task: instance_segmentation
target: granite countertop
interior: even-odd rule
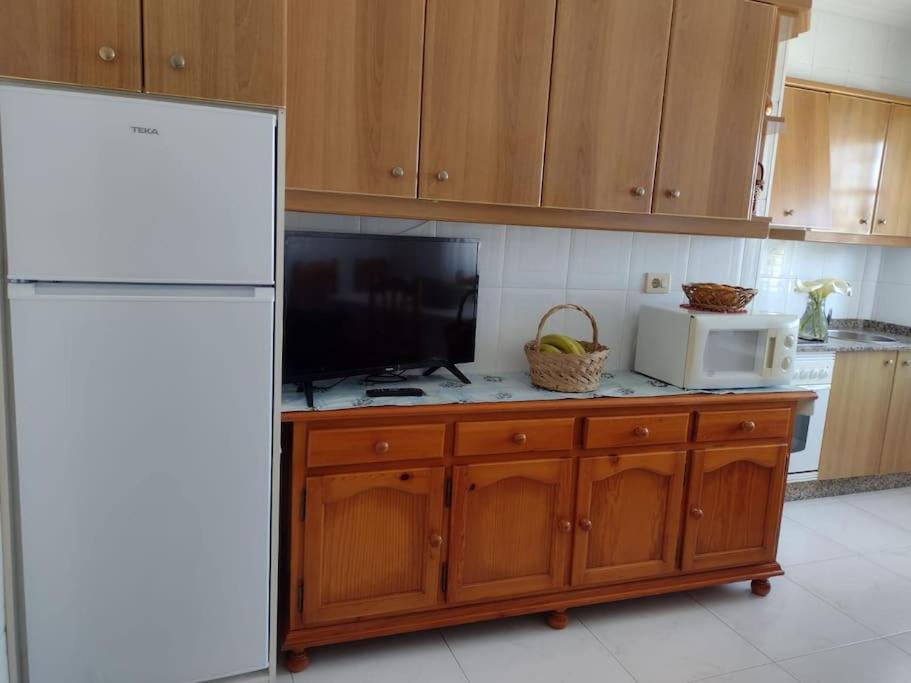
[[[365,384],[363,377],[347,378],[335,384],[323,381],[324,387],[315,387],[315,408],[308,407],[303,393],[290,386],[284,387],[281,412],[337,410],[373,406],[395,406],[486,403],[566,399],[572,400],[617,397],[663,397],[690,394],[731,394],[793,392],[807,391],[803,386],[786,386],[731,390],[689,391],[628,371],[605,374],[600,388],[596,392],[576,393],[552,392],[532,386],[528,372],[480,375],[468,375],[471,384],[465,385],[442,372],[431,377],[409,376],[406,382],[391,385]],[[414,387],[423,389],[427,395],[419,397],[397,397],[367,398],[364,391],[368,386]]]
[[[799,353],[848,352],[881,351],[906,351],[911,350],[911,328],[892,324],[869,320],[832,320],[832,329],[851,330],[885,335],[895,338],[895,342],[886,343],[868,342],[830,338],[827,342],[800,342],[797,349]]]

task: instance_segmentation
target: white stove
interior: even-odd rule
[[[835,353],[802,352],[797,354],[793,379],[795,384],[804,386],[816,393],[818,397],[810,414],[799,414],[796,419],[789,467],[788,482],[817,480],[830,389],[835,366]]]

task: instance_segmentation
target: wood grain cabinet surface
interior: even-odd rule
[[[882,172],[877,199],[873,229],[874,234],[911,237],[911,106],[892,104],[885,147]]]
[[[654,213],[693,216],[741,218],[750,217],[761,132],[775,41],[777,8],[752,0],[687,0],[675,3],[672,28],[653,206]]]
[[[143,0],[143,13],[145,90],[151,93],[240,102],[261,105],[284,105],[285,39],[285,0]]]
[[[105,88],[140,91],[142,87],[140,0],[0,0],[0,75]]]
[[[880,464],[879,473],[884,474],[911,472],[911,352],[899,352],[894,376],[882,455]]]

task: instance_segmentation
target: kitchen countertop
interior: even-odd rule
[[[804,392],[806,388],[798,386],[767,387],[756,389],[689,391],[655,380],[634,372],[626,371],[605,374],[600,388],[596,392],[576,393],[552,392],[532,386],[527,372],[478,375],[468,375],[471,384],[465,385],[441,371],[438,375],[423,377],[419,375],[409,376],[406,382],[389,385],[374,384],[366,385],[363,377],[347,378],[336,384],[322,382],[327,388],[315,387],[315,408],[308,407],[303,393],[290,386],[284,388],[282,400],[282,412],[309,411],[326,411],[377,406],[400,406],[446,404],[460,404],[567,399],[571,400],[618,397],[662,397],[692,394],[730,394]],[[364,395],[366,386],[376,387],[388,386],[392,388],[417,387],[425,390],[426,396],[369,398]]]
[[[896,342],[886,343],[866,342],[831,338],[826,342],[799,342],[797,352],[803,353],[886,351],[906,351],[911,350],[911,329],[903,326],[869,320],[842,320],[832,320],[832,329],[860,331],[875,334],[884,334],[896,339]]]

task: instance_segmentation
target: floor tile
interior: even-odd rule
[[[849,556],[857,554],[853,550],[806,527],[787,517],[783,517],[778,552],[778,561],[785,568],[803,563]]]
[[[865,555],[866,558],[883,567],[907,579],[911,580],[911,548],[896,550],[889,550],[879,551]]]
[[[769,659],[687,595],[679,594],[621,602],[576,610],[572,614],[584,622],[639,683],[683,683],[769,663]]]
[[[911,532],[901,527],[847,503],[836,501],[813,506],[807,505],[793,505],[785,508],[785,516],[857,552],[867,552],[889,548],[911,547]]]
[[[305,671],[295,676],[295,683],[426,683],[431,672],[433,683],[466,683],[467,680],[438,630],[355,642],[313,649],[310,653],[311,663]]]
[[[706,679],[702,679],[699,683],[795,683],[796,679],[788,673],[775,664],[770,664]]]
[[[693,597],[763,653],[775,661],[876,638],[877,634],[842,613],[827,603],[786,578],[772,579],[772,592],[763,598],[752,595],[747,584],[734,584],[705,589],[692,593]]]
[[[444,630],[443,635],[464,672],[472,683],[559,683],[635,683],[632,677],[582,623],[571,617],[570,625],[565,630],[555,631],[547,626],[542,615],[474,624]]]
[[[789,570],[788,577],[796,583],[811,591],[854,619],[872,629],[879,635],[890,635],[911,630],[911,582],[889,571],[862,557],[853,557],[799,565]]]
[[[900,488],[890,490],[851,495],[842,497],[842,501],[900,526],[911,531],[911,488]]]
[[[818,653],[778,663],[802,683],[908,683],[911,679],[911,656],[884,640],[877,640]]]
[[[897,646],[907,653],[911,654],[911,631],[889,637],[890,642]]]

